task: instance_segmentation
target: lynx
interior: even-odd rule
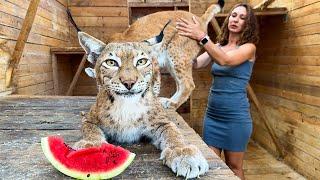
[[[175,27],[176,20],[180,18],[191,19],[193,15],[192,13],[184,11],[164,11],[144,16],[131,25],[127,30],[122,33],[116,33],[110,37],[109,42],[137,42],[142,41],[157,34],[166,23],[170,20],[172,21],[168,26],[164,32],[164,38],[161,47],[153,50],[157,52],[157,59],[161,68],[166,68],[174,79],[176,84],[176,93],[170,98],[160,98],[160,101],[165,108],[171,108],[176,109],[188,99],[195,87],[192,75],[192,60],[199,54],[201,47],[197,42],[188,38],[179,35]],[[211,5],[201,17],[197,17],[204,31],[206,31],[208,24],[216,13],[220,12],[224,4],[224,0],[219,0],[217,4]],[[87,67],[86,71],[89,76],[94,77],[93,70]],[[81,31],[73,21],[70,13],[69,15],[71,20],[79,32]]]
[[[179,130],[174,123],[169,120],[163,107],[158,99],[160,83],[160,72],[157,59],[157,54],[153,52],[163,43],[158,42],[159,38],[152,38],[145,42],[110,43],[106,44],[83,32],[79,32],[78,35],[80,44],[87,53],[88,60],[94,64],[95,77],[99,88],[96,100],[88,113],[84,114],[82,121],[82,130],[83,138],[74,145],[76,149],[93,146],[98,146],[102,143],[108,141],[115,141],[121,143],[133,143],[137,142],[142,138],[150,139],[153,144],[161,150],[160,159],[175,173],[179,176],[183,176],[187,178],[193,178],[203,174],[208,171],[209,167],[206,160],[200,151],[196,146],[187,144]]]
[[[139,19],[135,22],[124,32],[115,34],[111,37],[109,42],[128,42],[141,41],[153,36],[158,33],[166,22],[170,19],[172,21],[164,32],[164,39],[162,45],[158,51],[158,55],[157,59],[161,68],[166,68],[174,79],[176,84],[176,93],[170,98],[161,98],[160,101],[165,108],[177,108],[187,100],[195,87],[192,75],[192,60],[199,54],[201,47],[197,42],[186,37],[178,35],[175,25],[177,19],[181,18],[190,19],[194,16],[192,13],[184,11],[164,11],[145,16]],[[204,31],[206,31],[208,24],[216,13],[220,12],[224,4],[225,1],[219,0],[217,4],[211,5],[202,16],[198,18]]]

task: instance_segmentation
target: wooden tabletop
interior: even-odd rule
[[[81,138],[81,134],[79,130],[81,125],[80,123],[81,119],[80,114],[81,111],[88,111],[91,105],[95,102],[95,97],[39,96],[8,96],[0,98],[0,176],[9,179],[71,179],[57,171],[47,160],[41,150],[40,141],[41,137],[45,137],[51,135],[62,135],[68,144],[72,144]],[[164,166],[159,158],[160,156],[160,151],[150,144],[144,143],[124,147],[137,154],[136,157],[131,165],[121,174],[114,179],[184,179],[176,176],[168,167]],[[170,111],[168,115],[178,126],[189,143],[194,144],[199,147],[208,161],[210,166],[210,171],[200,178],[203,179],[238,179],[219,157],[215,155],[202,140],[200,136],[196,134],[194,130],[188,126],[180,116],[176,112]]]

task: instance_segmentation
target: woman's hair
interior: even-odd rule
[[[245,7],[247,11],[247,16],[246,16],[244,28],[240,36],[240,41],[239,39],[238,45],[242,45],[246,43],[249,43],[258,44],[259,38],[258,33],[259,35],[259,30],[257,20],[255,15],[251,6],[245,3],[239,3],[233,7],[225,20],[222,26],[221,32],[217,38],[217,42],[222,45],[226,45],[228,43],[229,33],[228,25],[229,19],[233,10],[238,7],[241,6]]]

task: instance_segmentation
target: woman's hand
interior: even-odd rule
[[[199,21],[193,15],[192,20],[192,22],[189,21],[183,18],[179,18],[176,23],[176,28],[177,28],[179,32],[177,33],[180,35],[188,37],[195,40],[200,41],[204,38],[206,34],[201,28]]]

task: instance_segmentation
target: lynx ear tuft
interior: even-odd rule
[[[87,55],[87,60],[93,64],[95,64],[97,60],[104,48],[105,48],[106,44],[90,35],[84,32],[78,32],[78,36],[79,42],[82,47],[85,51]]]

